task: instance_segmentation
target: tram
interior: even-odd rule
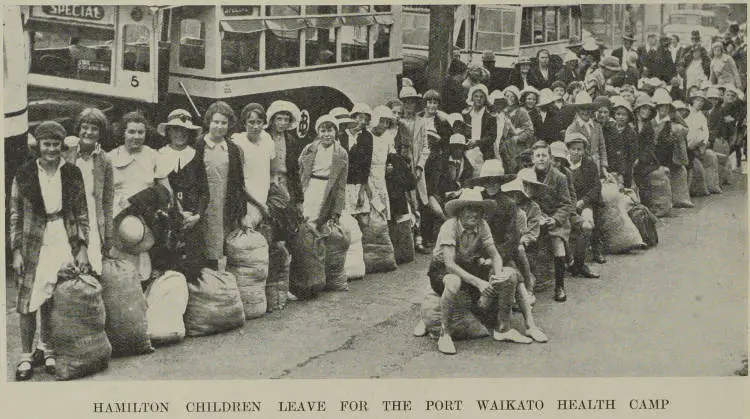
[[[267,105],[281,98],[296,103],[303,112],[297,133],[304,138],[317,117],[337,106],[350,107],[355,101],[376,105],[397,95],[397,80],[402,70],[400,21],[401,6],[385,5],[262,6],[258,5],[154,6],[55,5],[27,6],[24,30],[28,38],[30,62],[28,81],[30,108],[36,119],[49,118],[50,112],[69,129],[72,123],[72,105],[59,116],[47,104],[50,100],[93,105],[104,109],[112,120],[125,112],[141,108],[152,121],[162,120],[170,110],[179,107],[201,115],[212,101],[224,100],[237,111],[250,101]]]
[[[540,49],[547,49],[551,54],[561,56],[569,46],[579,44],[582,38],[581,17],[581,8],[577,5],[549,5],[483,4],[457,6],[454,14],[453,43],[460,49],[462,61],[480,63],[483,50],[492,50],[496,58],[496,68],[510,69],[520,57],[534,57]],[[405,76],[420,79],[426,64],[428,53],[430,9],[424,6],[409,5],[404,7],[402,13],[402,25]]]

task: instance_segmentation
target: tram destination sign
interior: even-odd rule
[[[260,6],[222,6],[222,11],[224,16],[228,17],[243,16],[260,16]]]
[[[112,7],[108,7],[97,5],[45,5],[40,7],[42,13],[37,13],[37,16],[45,16],[70,20],[75,20],[102,23],[112,23]]]

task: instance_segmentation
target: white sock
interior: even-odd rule
[[[39,340],[36,348],[42,351],[47,351],[47,346],[43,341]]]

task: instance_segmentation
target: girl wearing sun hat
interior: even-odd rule
[[[511,123],[514,129],[509,146],[510,161],[515,162],[519,154],[530,146],[534,138],[534,126],[526,110],[520,105],[520,91],[516,86],[512,85],[503,90],[503,94],[508,104],[504,111]],[[517,171],[517,167],[513,166],[508,168],[511,173]]]
[[[605,133],[607,140],[609,171],[617,176],[622,186],[629,189],[632,185],[633,173],[633,166],[637,158],[638,142],[638,135],[631,123],[634,122],[634,118],[632,109],[629,103],[623,98],[619,96],[615,96],[611,98],[613,119],[615,121],[607,126]]]

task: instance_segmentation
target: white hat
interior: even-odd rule
[[[500,190],[505,193],[513,192],[514,191],[518,191],[524,194],[528,198],[529,196],[527,192],[525,187],[524,182],[521,178],[516,177],[515,179],[509,182],[502,185]]]
[[[551,154],[553,158],[562,158],[566,160],[570,159],[569,158],[568,151],[566,144],[561,141],[556,141],[549,144]]]
[[[329,114],[324,114],[318,118],[316,122],[315,127],[316,132],[317,132],[322,124],[328,122],[332,123],[332,124],[338,128],[340,121],[336,119],[336,118]]]
[[[463,209],[467,207],[478,207],[485,213],[492,211],[496,208],[497,204],[493,199],[483,199],[482,194],[482,188],[470,188],[461,189],[459,197],[446,203],[445,208],[446,212],[449,217],[454,217]]]
[[[489,101],[491,104],[494,103],[499,100],[506,100],[503,94],[503,91],[497,90],[493,90],[490,95],[489,97]]]
[[[379,124],[381,119],[387,119],[395,121],[396,117],[392,110],[388,106],[380,105],[375,108],[372,113],[372,118],[370,124],[371,127],[375,127]]]
[[[565,52],[565,54],[563,56],[563,62],[575,61],[579,61],[579,57],[573,52],[569,50]]]
[[[510,85],[503,90],[502,94],[505,96],[505,94],[509,92],[514,94],[517,100],[518,99],[520,98],[520,92],[518,88],[514,85]]]
[[[345,123],[355,123],[356,121],[349,116],[349,111],[342,107],[335,107],[329,111],[329,115],[333,117],[337,122],[339,126]]]
[[[551,89],[546,88],[539,91],[539,97],[538,101],[537,106],[540,107],[553,103],[560,99],[560,97],[554,93]]]
[[[481,186],[489,182],[498,182],[502,185],[515,179],[515,175],[511,174],[506,174],[502,160],[498,159],[489,159],[484,162],[480,170],[479,176],[469,179],[464,182],[464,186],[467,187]]]
[[[531,94],[529,93],[534,94],[539,98],[540,92],[539,94],[539,90],[532,86],[527,86],[527,87],[523,89],[520,93],[519,98],[519,100],[522,100],[526,95]]]
[[[599,50],[599,46],[594,38],[588,38],[584,40],[584,41],[581,48],[585,51],[590,52],[596,51]]]
[[[673,107],[677,110],[689,110],[688,106],[682,101],[680,100],[676,100],[672,102]]]
[[[453,114],[449,114],[446,119],[450,124],[452,126],[458,121],[463,121],[463,117],[461,114],[457,113],[451,113]]]
[[[166,136],[166,129],[171,126],[178,127],[197,132],[202,130],[201,127],[192,123],[192,115],[187,110],[181,109],[175,109],[168,115],[166,123],[160,123],[157,127],[157,132],[162,136]]]
[[[350,112],[350,116],[354,118],[358,113],[369,115],[372,119],[373,113],[371,107],[364,103],[357,103],[355,104],[354,104]]]
[[[672,98],[667,90],[663,88],[659,88],[652,94],[652,100],[655,106],[664,105],[669,105],[674,107]]]
[[[574,143],[583,143],[585,147],[588,147],[589,143],[588,139],[583,134],[579,133],[570,133],[565,136],[564,141],[564,145],[566,149],[567,154],[567,146]],[[555,152],[553,149],[552,151],[553,157]],[[558,142],[551,144],[551,149],[552,146]]]
[[[68,136],[64,138],[63,142],[65,146],[69,148],[73,148],[77,147],[80,142],[80,138],[76,136]]]
[[[582,89],[574,98],[574,106],[578,108],[593,108],[593,101],[589,93]]]
[[[292,130],[297,128],[300,119],[301,113],[300,109],[293,103],[288,101],[279,100],[273,102],[269,107],[267,113],[267,122],[269,126],[273,118],[277,113],[282,112],[288,112],[291,116],[289,125],[286,130]]]
[[[452,134],[449,140],[449,146],[452,145],[460,145],[465,146],[468,144],[464,135],[459,133],[454,133],[456,134]]]
[[[473,104],[472,99],[474,92],[478,91],[478,90],[484,93],[486,99],[488,100],[489,98],[489,92],[486,86],[485,85],[480,83],[475,85],[470,88],[467,97],[466,101],[467,105],[471,105]]]
[[[633,110],[631,105],[630,104],[626,99],[621,96],[614,96],[610,98],[612,110],[621,107],[625,108],[628,111],[632,114]]]
[[[401,90],[399,94],[399,98],[402,99],[420,99],[423,97],[422,96],[418,94],[415,88],[411,86],[404,86]]]

